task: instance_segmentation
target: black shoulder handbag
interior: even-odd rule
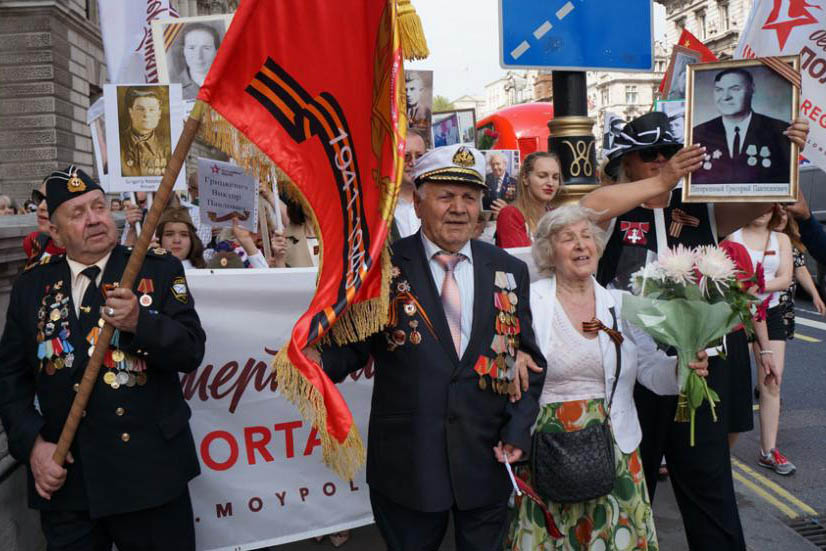
[[[617,322],[615,310],[610,308],[613,319],[613,332],[618,336],[612,338],[615,344],[617,359],[615,376],[604,422],[577,431],[552,433],[535,431],[533,437],[531,463],[534,487],[539,495],[547,501],[559,503],[570,503],[583,502],[606,495],[612,491],[616,476],[614,444],[610,422],[610,411],[621,370],[621,346],[622,338],[617,329]]]

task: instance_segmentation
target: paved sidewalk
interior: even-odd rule
[[[741,483],[735,482],[739,508],[749,551],[817,551],[818,548],[797,534],[775,515],[766,503],[760,502],[758,497]],[[655,505],[655,519],[661,551],[688,551],[680,516],[670,483],[666,481],[658,485]],[[385,549],[375,524],[351,531],[351,540],[339,549],[343,551],[381,551]],[[321,551],[334,548],[326,541],[321,545],[311,540],[269,548],[273,551]],[[440,551],[455,551],[452,536],[449,532]]]

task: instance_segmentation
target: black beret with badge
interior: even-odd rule
[[[54,171],[45,179],[46,187],[46,198],[49,217],[51,217],[60,205],[67,201],[91,191],[99,190],[103,192],[102,187],[95,182],[88,174],[71,164],[68,168],[63,171]]]
[[[414,182],[417,187],[426,182],[450,184],[451,183],[464,183],[478,186],[483,189],[487,189],[485,182],[485,157],[479,150],[465,145],[451,145],[433,149],[421,156],[414,167]]]

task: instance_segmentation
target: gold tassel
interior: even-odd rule
[[[424,59],[429,56],[429,52],[426,39],[420,18],[410,0],[398,0],[398,24],[401,44],[405,59],[409,60]]]

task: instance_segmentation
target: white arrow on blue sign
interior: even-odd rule
[[[565,70],[651,71],[653,67],[653,0],[499,0],[500,20],[500,63],[503,68],[547,68]]]

